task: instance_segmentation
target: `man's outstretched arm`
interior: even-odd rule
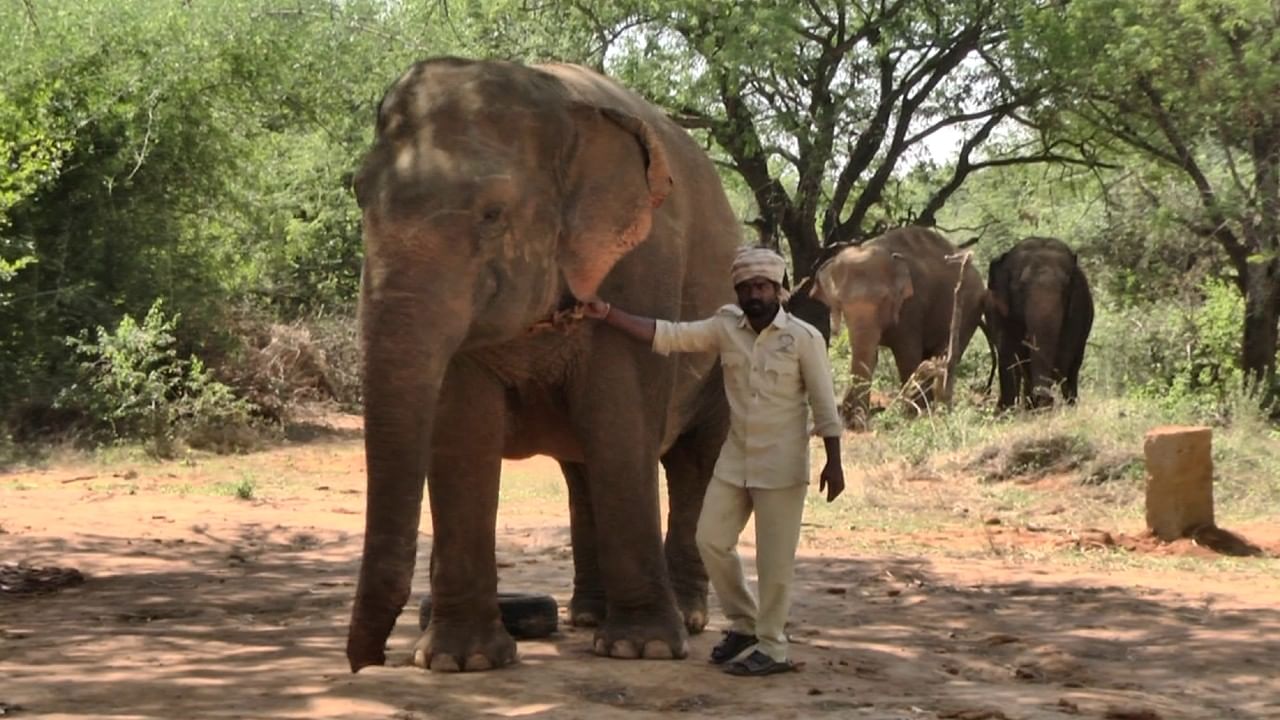
[[[613,308],[609,303],[599,300],[593,300],[584,304],[584,315],[589,318],[600,320],[606,324],[619,330],[639,341],[652,347],[655,334],[656,322],[653,318],[635,316],[617,308]]]
[[[584,303],[584,316],[599,320],[633,338],[646,344],[657,353],[665,355],[675,352],[709,352],[719,349],[719,332],[714,318],[691,322],[675,322],[632,315],[598,299]]]

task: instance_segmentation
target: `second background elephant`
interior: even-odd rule
[[[1074,403],[1078,396],[1079,375],[1094,314],[1093,302],[1087,279],[1080,267],[1075,253],[1060,239],[1029,236],[989,265],[986,317],[997,347],[1000,390],[998,408],[1005,409],[1020,404],[1026,407],[1042,407],[1051,403],[1057,388],[1068,403]]]

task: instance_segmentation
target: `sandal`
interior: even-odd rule
[[[714,664],[723,664],[733,659],[747,649],[757,643],[756,635],[736,632],[731,630],[725,632],[722,641],[712,649],[710,662]]]
[[[739,676],[762,676],[797,671],[797,666],[789,660],[778,661],[757,649],[744,659],[730,663],[725,670],[728,674]]]

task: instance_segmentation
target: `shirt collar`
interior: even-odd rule
[[[785,308],[780,305],[777,313],[770,324],[773,328],[781,329],[785,328],[789,322],[790,317]],[[731,306],[734,312],[738,317],[738,327],[746,329],[750,329],[749,319],[741,308],[735,304]]]

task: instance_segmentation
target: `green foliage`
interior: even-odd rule
[[[256,484],[252,477],[246,475],[238,482],[234,485],[233,490],[235,497],[242,500],[250,500],[254,498],[256,488]]]
[[[1018,104],[1020,123],[1001,125],[967,160],[987,166],[963,180],[937,218],[957,243],[978,234],[977,268],[1027,234],[1059,235],[1078,250],[1100,299],[1084,391],[1149,396],[1214,417],[1237,412],[1242,305],[1222,279],[1241,268],[1203,229],[1225,227],[1237,235],[1248,267],[1276,262],[1275,234],[1245,232],[1266,227],[1273,204],[1255,183],[1265,165],[1252,151],[1261,130],[1280,126],[1280,39],[1270,2],[1095,0],[1032,4],[993,0],[872,5],[841,0],[810,3],[605,0],[597,3],[529,3],[522,0],[376,0],[186,3],[169,0],[30,0],[0,18],[0,266],[0,409],[46,405],[73,381],[107,437],[139,434],[213,442],[235,397],[214,374],[257,402],[259,389],[234,364],[262,348],[234,319],[248,314],[281,325],[351,317],[363,251],[350,179],[371,137],[374,108],[385,88],[413,61],[436,54],[581,62],[607,70],[681,119],[719,162],[735,209],[742,218],[759,217],[764,188],[775,194],[777,217],[814,230],[813,243],[846,221],[862,230],[913,218],[961,168],[952,151],[998,107]],[[342,355],[341,400],[357,402],[353,333],[347,320],[317,341],[330,360]],[[996,163],[1044,147],[1105,161],[1109,167],[1085,173],[1059,166]],[[982,337],[976,335],[962,363],[958,391],[985,381],[989,361]],[[1213,193],[1210,206],[1173,149],[1161,120],[1171,122]],[[908,74],[941,63],[942,48],[971,49],[982,50],[931,81]],[[848,340],[833,341],[833,364],[841,390],[849,380]],[[897,382],[892,359],[882,353],[874,387],[887,393]],[[926,143],[922,130],[976,112]],[[158,298],[175,317],[150,319]],[[916,145],[892,150],[897,131]],[[116,369],[103,353],[127,354]],[[1146,78],[1159,104],[1135,81]]]
[[[235,397],[229,388],[216,380],[197,357],[179,358],[174,334],[179,317],[166,317],[158,300],[140,323],[126,313],[113,332],[99,326],[95,338],[74,338],[68,340],[80,362],[79,380],[60,393],[59,404],[84,411],[94,425],[93,430],[112,440],[143,440],[157,456],[170,457],[179,438],[200,438],[217,429],[244,427],[250,423],[249,405]]]
[[[1229,410],[1231,401],[1243,388],[1244,376],[1239,363],[1239,345],[1243,330],[1244,303],[1237,289],[1222,281],[1208,280],[1203,285],[1203,304],[1182,313],[1165,315],[1163,321],[1149,326],[1152,334],[1137,341],[1146,347],[1149,362],[1146,380],[1135,385],[1134,392],[1140,397],[1152,398],[1171,408],[1185,407],[1204,417],[1222,416]]]
[[[78,0],[54,3],[32,0],[28,12],[0,12],[0,158],[0,324],[0,408],[45,407],[76,374],[79,361],[61,338],[116,325],[125,314],[141,317],[158,297],[184,317],[174,348],[212,358],[227,357],[242,340],[229,334],[228,316],[247,307],[289,320],[323,314],[351,314],[360,267],[359,212],[350,191],[350,179],[371,135],[374,108],[387,84],[415,59],[460,49],[461,40],[448,38],[440,4],[311,0],[283,3]]]

